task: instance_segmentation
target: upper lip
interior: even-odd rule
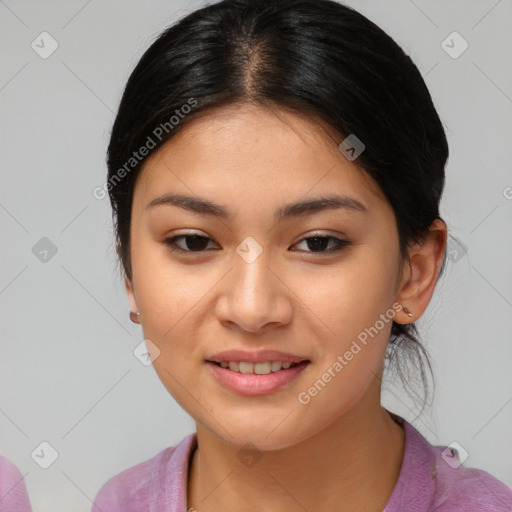
[[[239,350],[231,350],[218,353],[207,358],[207,361],[218,362],[250,362],[254,363],[278,361],[284,362],[299,363],[302,361],[310,361],[307,358],[273,350],[247,351]]]

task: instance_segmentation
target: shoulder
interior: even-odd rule
[[[166,448],[151,458],[122,471],[108,480],[100,489],[93,502],[93,510],[100,510],[104,512],[148,512],[154,510],[149,506],[154,506],[162,497],[165,493],[165,486],[169,479],[182,479],[183,469],[187,462],[186,456],[194,442],[195,434],[188,435],[176,446]]]
[[[31,512],[31,506],[29,500],[23,475],[16,466],[7,459],[0,455],[0,512]]]
[[[433,447],[436,457],[436,491],[432,511],[437,512],[459,511],[464,512],[512,512],[512,489],[484,470],[460,465],[457,449],[442,446]]]
[[[464,459],[453,446],[433,445],[410,423],[398,415],[391,413],[392,418],[405,428],[405,450],[398,481],[385,508],[385,512],[396,512],[404,510],[413,510],[417,512],[512,512],[512,490],[499,480],[484,470],[463,466]]]
[[[165,460],[170,458],[176,447],[169,447],[147,460],[122,471],[108,480],[100,489],[94,500],[94,504],[99,511],[110,512],[128,510],[132,510],[134,505],[142,506],[148,503],[150,482],[155,471]],[[146,509],[140,508],[141,512]]]

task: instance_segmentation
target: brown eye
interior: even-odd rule
[[[211,239],[207,237],[195,234],[184,234],[173,237],[165,239],[164,243],[169,246],[174,250],[185,252],[204,252],[208,243]],[[186,242],[181,246],[176,242],[183,239]]]
[[[305,238],[298,243],[306,242],[307,246],[310,250],[305,252],[322,253],[330,253],[338,251],[351,244],[349,241],[339,239],[335,237],[331,236],[316,236]],[[330,241],[334,241],[334,246],[327,250]]]

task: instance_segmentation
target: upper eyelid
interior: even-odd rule
[[[320,230],[314,232],[301,237],[296,243],[304,240],[305,239],[317,237],[336,238],[343,240],[344,234],[335,234],[325,233]],[[193,236],[199,236],[204,238],[208,238],[209,240],[216,241],[211,237],[207,235],[197,232],[186,232],[184,233],[180,233],[173,235],[166,236],[164,240],[168,240],[180,237]]]

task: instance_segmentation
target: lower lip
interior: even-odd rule
[[[212,362],[207,362],[207,364],[212,370],[221,383],[232,390],[243,395],[264,395],[279,390],[294,380],[306,367],[310,362],[304,361],[295,366],[275,372],[264,375],[254,374],[244,374],[226,369]]]

